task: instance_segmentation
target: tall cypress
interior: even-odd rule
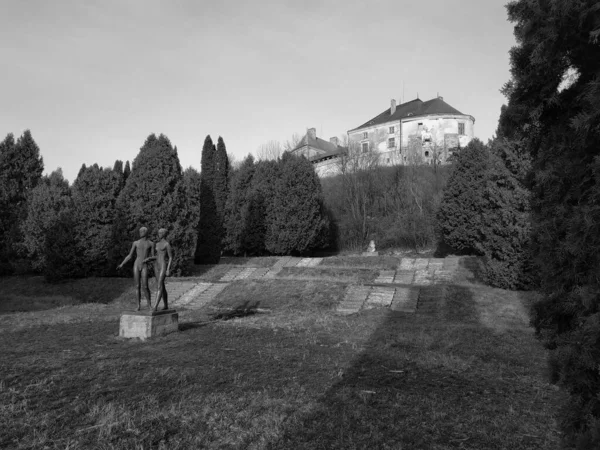
[[[221,229],[214,189],[215,181],[215,159],[216,149],[210,136],[208,134],[203,145],[201,160],[200,199],[200,217],[197,234],[197,242],[194,260],[195,264],[217,264],[220,258],[221,250]]]
[[[244,244],[244,239],[251,231],[248,227],[248,217],[250,208],[249,201],[250,188],[255,168],[253,155],[249,154],[244,160],[232,179],[230,192],[226,203],[224,225],[225,232],[224,245],[225,249],[232,251],[236,255],[247,251]]]
[[[187,208],[182,171],[177,153],[166,136],[151,134],[141,148],[133,163],[133,168],[117,200],[113,231],[113,250],[110,261],[116,266],[130,250],[131,243],[138,238],[138,230],[142,225],[148,228],[150,240],[157,240],[157,230],[163,227],[168,230],[168,238],[174,250],[171,272],[175,275],[185,274],[187,270],[187,261],[193,250],[193,229],[190,223],[191,215]]]
[[[220,232],[222,236],[224,236],[223,227],[225,204],[228,196],[229,186],[229,162],[224,141],[219,135],[214,161],[214,177],[213,182],[217,214],[221,228]]]

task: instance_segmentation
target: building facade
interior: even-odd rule
[[[415,163],[445,164],[456,148],[466,146],[474,136],[474,117],[459,111],[445,102],[441,96],[427,101],[416,99],[396,106],[396,100],[391,100],[390,108],[360,126],[348,131],[349,148],[351,152],[368,153],[376,152],[379,156],[379,164],[392,165]]]
[[[337,137],[333,137],[328,141],[322,139],[317,137],[315,128],[310,128],[297,145],[292,151],[292,154],[305,156],[313,165],[319,177],[333,176],[339,173],[339,163],[341,158],[346,155],[348,150],[346,147],[340,146]]]

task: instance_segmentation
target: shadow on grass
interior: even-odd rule
[[[247,301],[242,304],[233,308],[222,310],[211,316],[212,320],[228,320],[250,316],[257,314],[259,309],[260,301],[251,302]]]
[[[529,378],[536,378],[537,369],[531,367],[544,359],[530,357],[530,353],[543,354],[533,339],[516,351],[513,342],[478,324],[477,304],[469,287],[449,285],[448,299],[442,307],[442,320],[422,313],[411,316],[382,310],[365,312],[352,319],[357,321],[379,318],[381,324],[362,347],[366,348],[341,375],[341,379],[330,387],[310,412],[292,421],[269,448],[403,448],[407,449],[426,448],[496,448],[501,449],[552,448],[557,440],[552,421],[552,411],[546,396],[533,389]]]

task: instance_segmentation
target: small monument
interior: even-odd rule
[[[375,241],[373,240],[371,240],[367,248],[366,252],[363,252],[363,256],[377,256],[378,254],[375,247]]]
[[[172,259],[172,248],[165,238],[168,231],[162,227],[159,231],[159,241],[156,245],[146,238],[147,229],[143,226],[140,230],[140,239],[133,243],[130,253],[117,268],[119,269],[132,258],[134,251],[136,252],[136,258],[133,269],[134,279],[137,291],[137,299],[138,305],[137,310],[121,314],[119,336],[127,338],[139,338],[144,340],[151,337],[164,335],[178,331],[178,315],[176,311],[168,308],[168,297],[165,285],[165,278],[170,275],[170,270]],[[148,262],[156,260],[157,293],[154,308],[152,308],[150,291],[148,285]],[[141,311],[141,291],[143,287],[149,311]],[[162,299],[164,306],[162,310],[158,311],[158,305]]]

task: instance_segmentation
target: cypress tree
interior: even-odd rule
[[[280,175],[275,184],[275,196],[267,212],[267,230],[265,240],[266,249],[273,254],[289,254],[293,253],[304,254],[317,249],[325,247],[328,241],[329,223],[327,218],[324,214],[323,201],[320,182],[311,163],[305,157],[297,157],[286,151],[280,161]]]
[[[191,223],[194,230],[195,230],[194,249],[196,248],[196,232],[200,216],[200,192],[201,176],[199,172],[192,167],[188,167],[184,172],[183,175],[186,197],[188,204],[188,208],[191,213]]]
[[[219,135],[214,162],[214,185],[215,200],[219,222],[222,228],[222,226],[224,219],[224,212],[229,190],[229,162],[224,141]],[[223,229],[220,234],[224,235]]]
[[[226,203],[225,212],[224,227],[225,231],[224,248],[232,252],[236,255],[242,254],[248,251],[245,245],[244,238],[252,231],[249,229],[248,216],[250,209],[249,201],[250,199],[250,188],[255,169],[253,156],[250,154],[245,158],[240,167],[235,173],[232,179],[230,192]]]
[[[116,202],[122,186],[122,173],[116,163],[117,170],[100,168],[96,163],[89,167],[83,166],[72,186],[73,212],[75,223],[73,230],[76,238],[85,250],[83,256],[85,271],[86,275],[103,275],[111,273],[108,252],[111,246],[112,229],[114,222]],[[60,225],[56,232],[61,232]],[[64,224],[69,221],[63,220]]]
[[[214,190],[215,182],[215,159],[216,149],[209,134],[205,139],[202,151],[201,164],[200,199],[200,217],[197,235],[197,242],[194,260],[195,264],[217,264],[220,258],[221,252],[221,241],[222,233],[218,214],[216,198]]]
[[[3,258],[15,258],[19,246],[23,239],[20,233],[20,228],[27,214],[27,200],[32,189],[36,187],[39,182],[44,168],[39,148],[28,129],[19,137],[15,144],[13,135],[9,134],[0,145],[0,210],[0,238],[2,243],[0,249],[0,255],[4,254]]]
[[[485,238],[482,234],[483,224],[481,212],[485,210],[484,199],[484,193],[487,187],[488,170],[490,163],[490,152],[479,139],[474,139],[455,156],[451,174],[444,191],[443,198],[437,216],[438,225],[443,243],[462,253],[471,253],[482,255],[481,241]]]
[[[124,185],[128,178],[131,172],[130,162],[128,161],[127,160],[123,171],[123,185]]]
[[[28,206],[27,216],[21,227],[24,237],[24,245],[33,270],[42,272],[46,267],[46,235],[49,229],[58,221],[59,215],[63,212],[72,210],[72,202],[69,184],[64,178],[60,168],[52,172],[49,176],[43,177],[36,187],[32,189]]]
[[[141,226],[147,226],[151,240],[155,240],[158,229],[163,227],[168,230],[168,238],[174,250],[171,272],[175,275],[181,275],[187,272],[187,261],[193,250],[193,230],[191,226],[191,215],[187,207],[182,171],[177,153],[166,136],[150,134],[133,162],[133,168],[127,181],[117,200],[113,232],[113,251],[111,255],[112,266],[116,266],[129,251],[133,241],[138,239],[138,231]]]
[[[559,413],[564,447],[584,449],[600,448],[600,373],[598,369],[600,362],[600,210],[600,92],[598,81],[600,70],[600,20],[597,0],[550,0],[546,2],[511,1],[507,6],[509,18],[515,25],[516,46],[510,51],[512,79],[503,88],[509,102],[503,128],[517,127],[532,158],[532,168],[529,180],[532,190],[532,252],[536,269],[540,279],[541,300],[533,307],[533,322],[537,333],[550,351],[551,380],[563,387],[570,397]]]

